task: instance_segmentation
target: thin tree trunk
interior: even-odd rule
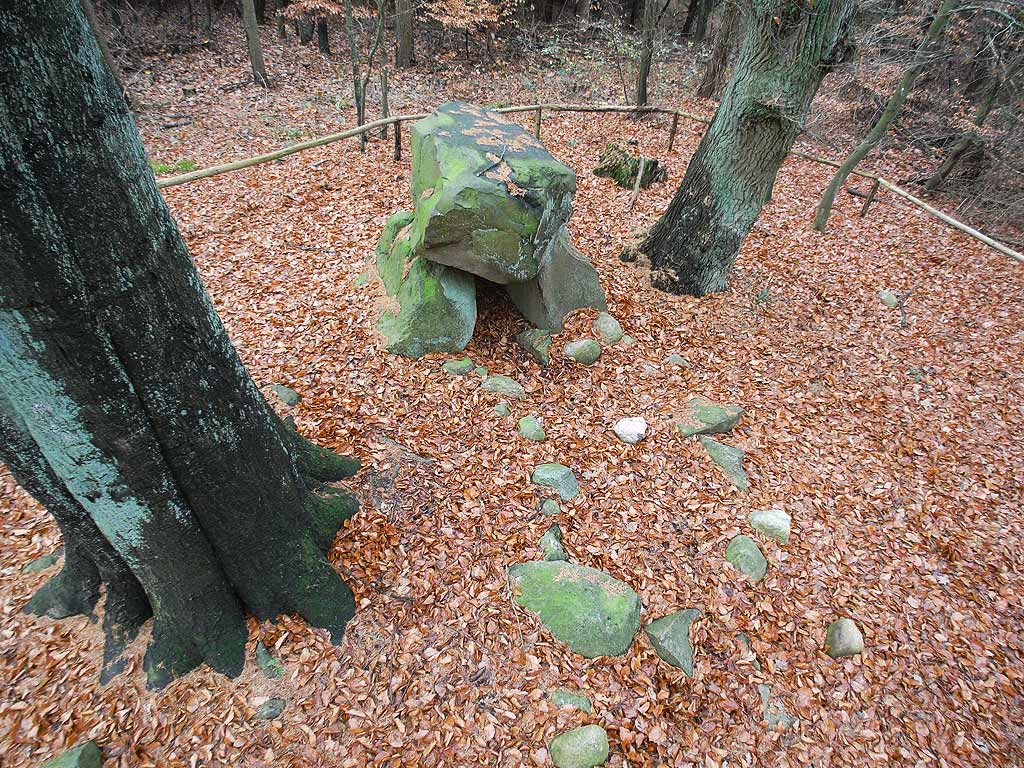
[[[204,30],[205,36],[208,40],[213,38],[214,16],[213,0],[205,0],[205,13]]]
[[[713,50],[710,56],[701,81],[696,91],[699,97],[711,99],[718,97],[725,83],[725,77],[740,27],[741,14],[739,9],[732,0],[726,0],[721,10],[721,22]]]
[[[309,492],[313,482],[345,475],[347,462],[286,432],[248,375],[221,324],[153,178],[133,119],[106,68],[77,0],[36,0],[6,9],[0,33],[0,133],[0,161],[5,169],[0,217],[0,458],[26,488],[55,516],[66,538],[65,568],[25,608],[54,616],[90,610],[101,582],[106,585],[105,624],[114,656],[153,610],[153,632],[143,663],[150,685],[158,686],[204,662],[231,676],[242,671],[246,635],[245,610],[262,620],[296,612],[338,640],[355,609],[352,594],[320,552],[329,531],[352,508],[349,500],[327,502]]]
[[[790,149],[824,75],[849,51],[847,37],[854,7],[853,0],[818,0],[812,8],[796,13],[782,0],[769,4],[760,3],[747,11],[749,20],[734,73],[726,89],[722,102],[687,168],[684,179],[664,215],[654,224],[640,249],[650,258],[653,284],[659,289],[699,296],[724,289],[740,246],[770,196],[778,170]]]
[[[389,94],[388,71],[386,67],[382,64],[380,79],[381,97],[381,119],[385,119],[389,117]],[[388,125],[383,125],[380,131],[380,137],[384,139],[388,138]],[[382,55],[382,62],[384,57]]]
[[[269,87],[269,80],[266,72],[253,0],[241,0],[243,20],[254,81],[257,85]]]
[[[414,7],[413,0],[395,0],[396,6],[396,50],[395,63],[398,68],[407,68],[412,66],[414,62],[414,34],[413,30],[414,18]]]
[[[276,0],[275,5],[275,18],[277,34],[280,39],[286,39],[286,22],[284,14],[284,11],[286,7],[286,0]]]
[[[658,0],[644,0],[641,36],[641,53],[638,70],[634,101],[635,106],[646,106],[648,102],[648,81],[652,63]]]
[[[686,37],[690,36],[694,21],[699,11],[701,0],[689,0],[687,8],[686,14],[681,32],[682,36]]]
[[[323,54],[329,56],[331,52],[329,40],[329,30],[326,18],[321,17],[316,20],[316,27],[318,46],[318,50]]]
[[[714,0],[701,0],[698,6],[698,13],[692,36],[693,42],[698,44],[703,42],[706,38],[707,32],[708,19],[713,8]]]
[[[900,82],[881,115],[865,137],[839,168],[825,192],[819,204],[813,224],[814,229],[824,233],[836,195],[854,169],[877,145],[901,110],[918,76],[928,61],[951,17],[962,0],[944,0],[928,29],[924,39],[915,54],[912,63],[905,72]]]
[[[977,131],[967,131],[961,137],[947,155],[943,162],[928,180],[925,185],[925,189],[930,192],[934,191],[944,184],[947,178],[970,149],[978,144],[981,140]],[[1010,70],[1005,78],[995,77],[976,110],[973,122],[978,129],[982,127],[996,104],[999,92],[1005,82],[1012,80],[1021,67],[1023,57]]]
[[[307,45],[312,41],[315,25],[312,19],[305,18],[295,21],[295,28],[297,37],[302,45]]]

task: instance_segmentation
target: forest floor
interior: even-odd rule
[[[560,731],[594,721],[610,733],[612,766],[986,766],[1024,763],[1024,640],[1024,491],[1024,268],[886,194],[860,219],[861,200],[842,194],[827,235],[808,226],[831,169],[802,159],[784,164],[773,199],[742,249],[728,292],[698,300],[655,292],[642,268],[617,260],[624,243],[665,208],[704,126],[684,123],[672,155],[666,157],[667,120],[567,114],[545,118],[543,142],[578,173],[572,240],[598,267],[611,311],[637,343],[608,347],[591,368],[554,356],[550,368],[538,368],[511,339],[524,323],[498,296],[483,296],[476,334],[466,352],[478,364],[521,381],[529,394],[505,420],[491,413],[500,398],[479,388],[477,378],[442,373],[443,355],[409,360],[386,354],[374,327],[381,293],[356,282],[389,214],[409,206],[408,155],[394,162],[391,141],[337,143],[263,166],[164,190],[215,303],[257,384],[288,384],[304,397],[293,411],[301,433],[362,459],[365,468],[350,484],[364,499],[330,554],[356,592],[359,609],[340,647],[292,617],[252,627],[247,671],[235,681],[202,669],[156,693],[144,689],[140,643],[124,675],[98,686],[101,632],[84,618],[55,621],[22,615],[19,608],[54,570],[26,576],[21,567],[60,546],[57,526],[5,473],[0,481],[0,765],[34,766],[85,736],[97,740],[111,766],[549,766],[545,745]],[[345,78],[315,53],[268,40],[267,63],[278,75],[274,89],[220,89],[246,77],[238,55],[200,51],[154,65],[153,81],[138,91],[140,129],[154,163],[222,163],[352,124]],[[637,589],[646,621],[682,608],[697,608],[694,678],[662,663],[641,633],[624,657],[587,660],[571,653],[511,597],[505,568],[539,557],[538,540],[552,520],[538,514],[529,472],[545,460],[574,468],[583,492],[558,517],[572,559],[607,571]],[[419,70],[393,79],[392,111],[418,111],[455,97],[488,104],[562,97],[558,77],[516,69],[504,74],[466,69],[443,78]],[[751,491],[735,491],[695,443],[674,432],[671,418],[692,393],[744,407],[747,415],[725,441],[745,449]],[[643,191],[633,212],[625,211],[630,193],[590,173],[606,140],[631,137],[668,165],[669,181]],[[770,562],[766,579],[752,584],[724,562],[726,544],[763,507],[784,508],[794,519],[790,544],[758,539]],[[861,656],[833,661],[822,650],[826,625],[844,614],[857,620],[867,645]],[[594,701],[594,714],[554,709],[544,696],[559,685],[580,690]],[[616,418],[639,415],[653,426],[646,441],[627,447],[610,432]],[[285,676],[266,680],[252,658],[259,638],[283,660]],[[759,684],[798,721],[788,729],[765,724]],[[539,415],[549,438],[536,445],[515,434],[517,418]],[[554,344],[589,334],[593,313],[579,312]],[[878,290],[911,291],[904,318],[877,298]],[[288,701],[278,719],[254,720],[254,710],[270,696]],[[688,367],[665,362],[672,352],[687,358]],[[739,642],[740,632],[750,635],[754,657]]]

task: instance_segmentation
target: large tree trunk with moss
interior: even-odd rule
[[[414,5],[413,0],[396,0],[395,6],[396,10],[396,44],[395,63],[398,68],[407,68],[412,66],[414,62]]]
[[[898,115],[911,91],[918,76],[930,59],[945,28],[962,0],[944,0],[928,28],[924,39],[915,53],[914,57],[882,113],[863,140],[851,153],[837,171],[821,199],[813,223],[813,229],[824,233],[836,195],[856,167],[878,144]]]
[[[302,440],[278,420],[248,375],[219,320],[153,178],[132,118],[106,67],[77,0],[28,0],[0,10],[0,159],[4,183],[0,189],[0,458],[24,487],[55,516],[65,537],[64,569],[26,605],[27,610],[57,617],[90,612],[105,584],[106,672],[116,672],[118,652],[152,613],[154,631],[143,663],[151,685],[160,685],[204,662],[231,676],[242,671],[247,611],[264,620],[295,612],[339,639],[354,610],[353,595],[321,553],[353,506],[351,498],[316,496],[317,484],[352,473],[352,462]]]
[[[260,38],[256,12],[253,0],[241,0],[243,20],[251,66],[255,84],[267,87],[269,83],[266,71]]]
[[[653,285],[662,290],[699,296],[724,289],[738,250],[771,194],[777,172],[795,140],[811,102],[825,74],[848,50],[847,36],[854,5],[853,0],[820,0],[811,8],[784,0],[758,1],[747,11],[749,20],[733,74],[714,117],[687,168],[684,179],[665,213],[650,231],[639,249],[650,258]]]

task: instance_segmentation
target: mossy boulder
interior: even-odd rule
[[[549,745],[549,751],[553,764],[558,768],[595,768],[602,765],[608,760],[610,747],[606,731],[598,725],[591,724],[561,734],[553,739]]]
[[[559,463],[546,463],[537,466],[531,476],[532,482],[537,485],[550,488],[556,491],[563,500],[571,500],[579,494],[578,482],[572,470],[568,467]]]
[[[751,537],[744,535],[738,535],[731,540],[726,551],[726,559],[739,571],[755,582],[759,581],[765,576],[767,568],[767,560],[755,541]]]
[[[525,318],[535,326],[557,332],[562,331],[565,316],[577,309],[588,307],[603,310],[607,308],[606,299],[597,272],[587,259],[573,246],[566,231],[562,229],[548,247],[541,259],[537,276],[530,281],[508,285],[506,289],[510,298]]]
[[[683,407],[681,412],[677,418],[677,427],[683,435],[690,436],[701,434],[713,434],[729,432],[737,425],[744,413],[744,409],[740,406],[718,404],[702,396],[698,395],[690,398]]]
[[[700,611],[693,609],[687,609],[666,616],[651,622],[645,628],[645,633],[657,654],[669,664],[683,670],[685,674],[692,677],[693,673],[693,651],[689,636],[691,625],[700,615]]]
[[[641,604],[636,592],[626,584],[599,570],[563,561],[540,561],[514,565],[508,570],[516,589],[517,604],[539,614],[540,619],[556,638],[567,644],[571,650],[588,658],[623,655],[628,649],[639,628]]]
[[[475,282],[472,275],[432,262],[414,254],[407,235],[409,214],[402,212],[391,217],[377,247],[376,258],[377,268],[387,294],[398,302],[397,310],[385,311],[378,323],[378,329],[386,336],[388,351],[408,357],[419,357],[430,352],[455,352],[463,350],[471,337],[477,316]]]
[[[528,130],[497,113],[463,102],[450,102],[440,106],[433,114],[413,124],[411,131],[412,189],[417,213],[411,239],[429,260],[475,274],[497,284],[524,282],[537,276],[543,253],[570,216],[576,185],[575,172],[554,158]]]
[[[65,752],[59,756],[42,764],[41,768],[101,768],[102,762],[102,755],[94,741],[86,741]]]

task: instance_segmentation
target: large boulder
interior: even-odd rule
[[[536,277],[544,252],[570,216],[576,185],[575,172],[554,158],[530,132],[498,114],[464,102],[451,102],[441,105],[433,114],[415,123],[411,129],[412,189],[417,215],[412,234],[413,243],[430,260],[467,271],[499,284],[524,282]]]
[[[589,262],[571,243],[567,232],[562,229],[541,258],[538,274],[535,278],[523,283],[510,284],[506,288],[508,294],[523,316],[535,326],[557,332],[562,330],[564,319],[569,313],[579,308],[588,307],[604,310],[607,306],[597,272]]]
[[[516,588],[517,602],[522,606],[539,614],[541,620],[554,636],[568,645],[570,649],[588,658],[624,655],[639,629],[641,604],[637,593],[626,584],[599,570],[563,561],[537,561],[510,566],[509,573]]]
[[[384,312],[378,323],[378,328],[388,340],[388,351],[408,357],[419,357],[431,351],[456,352],[464,349],[472,335],[477,313],[476,305],[475,282],[472,275],[427,260],[413,253],[408,234],[412,213],[400,212],[389,219],[376,251],[376,265],[387,295],[396,300],[398,306]]]
[[[595,268],[572,246],[564,226],[570,215],[577,180],[572,170],[554,158],[532,134],[496,113],[466,103],[449,102],[411,128],[413,211],[397,213],[388,221],[377,248],[377,269],[386,291],[399,304],[385,313],[377,326],[387,336],[389,351],[415,358],[432,351],[458,352],[469,342],[476,319],[475,276],[504,286],[524,316],[540,329],[559,331],[567,313],[582,307],[606,308],[605,298]]]

